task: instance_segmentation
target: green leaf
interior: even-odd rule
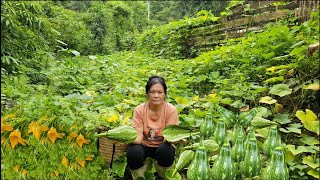
[[[269,96],[264,96],[266,97],[262,97],[259,101],[261,103],[269,104],[273,104],[277,102],[278,101]]]
[[[301,134],[301,129],[296,128],[292,127],[289,127],[286,129],[290,132]]]
[[[120,177],[124,177],[124,173],[127,165],[127,162],[126,157],[120,157],[120,158],[114,161],[113,160],[112,167],[111,171],[115,173]]]
[[[91,55],[90,54],[89,59],[93,60],[97,59],[97,56]]]
[[[256,129],[256,133],[257,131],[262,137],[266,138],[268,134],[268,132],[270,128],[268,127],[264,127],[266,128]]]
[[[292,89],[289,88],[289,85],[285,84],[276,84],[278,85],[274,85],[269,92],[270,94],[277,95],[281,97],[285,96],[292,93]]]
[[[291,122],[291,119],[287,118],[289,117],[289,114],[275,114],[274,117],[273,121],[275,121],[281,124],[286,124]]]
[[[303,126],[299,123],[292,123],[294,124],[289,124],[289,128],[288,126],[285,130],[285,128],[280,128],[279,130],[286,133],[290,133],[291,132],[301,134],[301,129],[299,129]]]
[[[80,53],[78,51],[74,50],[71,51],[73,55],[74,54],[76,56],[80,56]]]
[[[262,128],[272,125],[276,125],[278,124],[267,119],[260,117],[254,117],[252,121],[251,119],[251,125],[257,128]]]
[[[219,146],[214,140],[210,139],[206,139],[204,140],[203,141],[203,146],[205,147],[204,149],[210,152],[213,152],[219,149]],[[192,145],[183,147],[182,149],[187,149],[185,150],[191,149],[195,150],[199,148],[200,147],[200,143],[198,142],[193,144]]]
[[[287,162],[291,162],[295,160],[295,156],[292,154],[290,150],[286,149],[285,150],[285,161]]]
[[[270,116],[271,114],[272,116],[272,112],[266,108],[264,107],[258,107],[256,108],[257,112],[256,117],[262,117],[266,118]]]
[[[230,98],[225,98],[219,101],[223,104],[227,104],[228,105],[232,103],[234,101]]]
[[[183,105],[184,106],[188,106],[190,102],[190,100],[188,100],[188,99],[184,97],[178,96],[179,97],[175,97],[174,100],[179,104]]]
[[[166,127],[165,127],[162,133],[162,134],[167,141],[171,142],[175,142],[191,136],[191,133],[189,129],[184,128],[180,126],[175,125],[171,125]]]
[[[314,170],[316,169],[311,169],[313,170],[310,170],[306,173],[318,179],[320,178],[320,170],[318,169]]]
[[[306,156],[302,158],[304,159],[303,160],[302,163],[305,164],[306,164],[312,168],[315,169],[318,167],[319,167],[319,159],[316,159],[316,161],[310,156]]]
[[[264,81],[265,83],[270,84],[278,82],[280,82],[284,81],[284,77],[282,76],[278,76],[280,77],[273,77],[268,79]]]
[[[194,112],[195,115],[199,117],[205,117],[205,116],[207,113],[207,111],[202,111],[198,109],[195,109]]]
[[[296,150],[295,145],[286,145],[286,148],[291,151],[293,155],[295,155],[306,152],[314,153],[316,152],[313,148],[312,146],[298,146]]]
[[[236,101],[231,104],[231,106],[236,108],[240,108],[246,105],[239,100]]]
[[[314,145],[320,144],[320,141],[314,137],[308,136],[304,134],[303,134],[301,139],[299,140],[302,142],[306,144],[311,146]]]

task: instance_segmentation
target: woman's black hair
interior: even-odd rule
[[[162,85],[164,89],[165,95],[167,95],[167,87],[165,81],[165,79],[163,77],[159,76],[154,76],[150,77],[147,83],[145,88],[146,92],[147,95],[149,91],[152,86],[159,83],[160,84]]]

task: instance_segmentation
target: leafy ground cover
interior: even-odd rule
[[[30,178],[47,179],[107,179],[124,178],[126,163],[124,158],[120,159],[111,171],[107,168],[97,150],[95,134],[97,126],[104,125],[110,128],[131,123],[133,107],[146,100],[144,89],[145,81],[152,75],[160,75],[166,77],[168,88],[168,101],[176,105],[180,114],[180,125],[197,131],[212,104],[217,103],[239,115],[254,108],[258,110],[257,118],[265,122],[272,122],[278,125],[291,179],[319,179],[319,103],[316,99],[319,95],[319,52],[308,57],[307,46],[319,40],[319,20],[316,11],[309,21],[299,26],[288,26],[280,23],[271,25],[262,33],[250,34],[238,44],[231,43],[202,54],[195,59],[164,59],[137,52],[121,52],[106,56],[93,55],[89,56],[81,56],[73,50],[63,56],[47,56],[48,66],[36,74],[39,76],[17,75],[6,75],[1,81],[1,177],[5,179],[26,179]],[[267,160],[262,148],[270,127],[266,125],[256,129],[260,155],[263,159]],[[227,129],[229,139],[232,139],[234,125],[230,124]],[[196,143],[197,138],[190,138],[189,144]],[[214,113],[216,119],[221,118],[218,113]]]

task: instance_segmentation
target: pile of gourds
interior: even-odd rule
[[[188,147],[196,147],[191,150],[190,148],[182,152],[174,168],[174,174],[176,174],[183,169],[187,167],[187,180],[230,180],[252,178],[279,180],[285,180],[289,179],[288,169],[284,160],[284,152],[281,143],[281,139],[276,125],[270,125],[268,135],[263,144],[263,154],[271,161],[267,161],[265,170],[262,170],[262,164],[261,155],[258,146],[258,141],[255,134],[255,127],[261,128],[261,124],[255,121],[253,124],[249,124],[258,112],[254,109],[237,116],[231,111],[220,106],[216,106],[216,109],[219,114],[220,118],[215,124],[213,118],[211,111],[206,116],[204,122],[200,128],[200,142],[193,146]],[[230,142],[227,139],[227,127],[231,127],[233,124],[233,137]],[[209,156],[211,152],[215,151],[218,150],[217,157],[213,161],[212,165],[210,165],[212,160]],[[217,147],[211,151],[208,148],[208,142],[210,141],[212,145],[212,141],[216,143]],[[248,126],[249,132],[245,133],[243,126]],[[169,177],[173,177],[172,173]]]

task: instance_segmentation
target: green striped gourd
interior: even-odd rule
[[[283,148],[281,147],[277,147],[272,151],[272,155],[271,160],[267,167],[266,171],[266,175],[265,179],[280,180],[289,180],[289,175],[287,166],[284,159],[284,155]]]
[[[229,143],[224,143],[220,150],[218,159],[217,159],[212,168],[212,179],[215,180],[234,180],[235,178],[235,169],[231,156],[231,148]]]
[[[216,142],[220,147],[222,146],[224,142],[227,137],[225,124],[223,121],[218,121],[216,128],[214,132],[214,136],[213,137]]]
[[[242,161],[244,157],[244,143],[243,136],[238,136],[235,141],[235,145],[232,148],[232,157],[234,162],[238,162],[237,163]]]
[[[190,180],[209,180],[211,179],[210,168],[207,152],[203,146],[200,146],[198,150],[196,150],[194,159],[190,165],[187,171],[187,179]]]
[[[232,143],[235,143],[237,137],[240,136],[244,137],[245,134],[242,126],[238,124],[235,124],[233,128],[233,134]]]
[[[228,127],[235,123],[236,120],[235,115],[233,112],[221,106],[217,105],[215,107],[217,111],[225,123]]]
[[[205,138],[208,138],[212,136],[214,132],[214,125],[212,115],[211,113],[208,113],[205,118],[204,123],[201,125],[200,130],[201,135]]]
[[[245,139],[244,146],[245,151],[247,149],[249,148],[247,146],[249,139],[254,138],[256,138],[255,133],[255,128],[252,126],[248,127],[250,128],[248,133]]]
[[[242,125],[243,126],[248,125],[252,119],[256,116],[257,112],[257,110],[255,109],[251,109],[251,110],[247,112],[243,112],[239,114],[238,120],[238,124]]]
[[[113,140],[121,142],[128,144],[132,142],[136,139],[137,135],[137,131],[131,126],[126,125],[122,125],[122,126],[117,127],[106,132],[98,134],[95,134],[95,137],[106,137]]]
[[[259,152],[256,138],[250,138],[247,143],[247,149],[244,151],[246,152],[242,166],[242,172],[243,176],[247,178],[251,178],[259,174],[261,170],[261,160]]]
[[[271,126],[268,133],[266,140],[264,141],[263,148],[265,155],[269,158],[271,157],[271,153],[274,149],[277,146],[281,146],[281,138],[279,134],[278,133],[277,126]]]
[[[183,169],[183,168],[188,166],[191,162],[194,156],[194,151],[192,150],[186,150],[182,152],[179,157],[178,161],[175,166],[175,168],[173,172],[173,178],[177,172]]]

